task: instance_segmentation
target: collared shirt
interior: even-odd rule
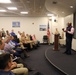
[[[13,51],[11,50],[13,50],[11,46],[9,44],[5,43],[4,50],[4,51],[9,53],[13,53]]]

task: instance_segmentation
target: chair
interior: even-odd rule
[[[43,37],[43,43],[48,43],[48,37],[49,36],[45,35]]]

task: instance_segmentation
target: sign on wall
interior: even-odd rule
[[[15,21],[13,22],[12,23],[12,27],[20,27],[20,22]]]
[[[46,31],[46,25],[39,25],[39,30],[42,31]]]

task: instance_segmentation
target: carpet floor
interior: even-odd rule
[[[63,53],[65,50],[65,48],[59,48],[59,51],[55,51],[54,52],[53,47],[51,47],[46,51],[46,55],[47,57],[51,62],[52,63],[59,69],[66,73],[68,75],[76,75],[76,52],[72,50],[72,55],[63,54]]]
[[[47,60],[45,56],[45,51],[47,50],[51,51],[49,49],[53,48],[52,47],[51,45],[40,45],[40,47],[38,47],[38,49],[33,50],[27,53],[31,56],[28,58],[27,58],[24,60],[27,64],[28,65],[32,68],[36,70],[29,72],[29,75],[34,75],[34,73],[39,72],[43,74],[44,75],[64,75],[62,73],[50,64]],[[49,57],[51,54],[52,53],[49,53]]]

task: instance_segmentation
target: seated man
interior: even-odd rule
[[[7,37],[4,39],[5,43],[4,49],[5,51],[10,53],[14,55],[15,56],[16,56],[20,57],[22,53],[22,55],[25,55],[21,57],[23,58],[28,57],[28,56],[25,50],[24,50],[20,48],[15,48],[15,43],[11,41],[10,43],[10,37],[11,36]]]
[[[12,62],[12,56],[8,53],[3,53],[1,54],[0,55],[0,75],[9,75],[19,74],[28,75],[28,69],[23,67],[23,65],[21,64],[17,64],[16,62]],[[13,74],[13,73],[14,73],[15,74]]]
[[[11,73],[10,67],[11,69],[12,63],[12,62],[10,54],[3,53],[1,54],[0,55],[0,75],[15,75],[12,71]]]
[[[35,41],[30,40],[30,38],[28,34],[27,33],[25,37],[22,33],[21,36],[20,41],[24,46],[25,48],[27,45],[27,49],[28,48],[30,44],[30,49],[37,48],[35,43],[33,42]]]
[[[19,57],[17,59],[15,59],[14,60],[12,59],[12,61],[17,61],[19,64],[16,63],[16,62],[13,62],[11,63],[13,65],[10,67],[10,70],[12,70],[12,72],[17,74],[24,74],[24,75],[27,75],[28,74],[28,70],[30,71],[32,71],[32,69],[28,67],[25,62]],[[2,53],[7,53],[4,51],[4,45],[5,45],[4,42],[2,40],[0,40],[0,56]],[[27,68],[22,67],[24,66],[27,67]],[[6,75],[5,73],[4,75]],[[12,56],[11,57],[12,58]],[[5,58],[4,58],[5,59]],[[21,64],[22,63],[22,64]],[[1,64],[0,64],[1,65]],[[28,68],[28,69],[27,69]],[[1,74],[0,74],[1,75]],[[9,75],[9,74],[8,74]]]
[[[17,64],[16,62],[12,62],[12,65],[10,69],[14,74],[19,74],[28,75],[28,69],[24,67],[23,68],[23,64]]]

